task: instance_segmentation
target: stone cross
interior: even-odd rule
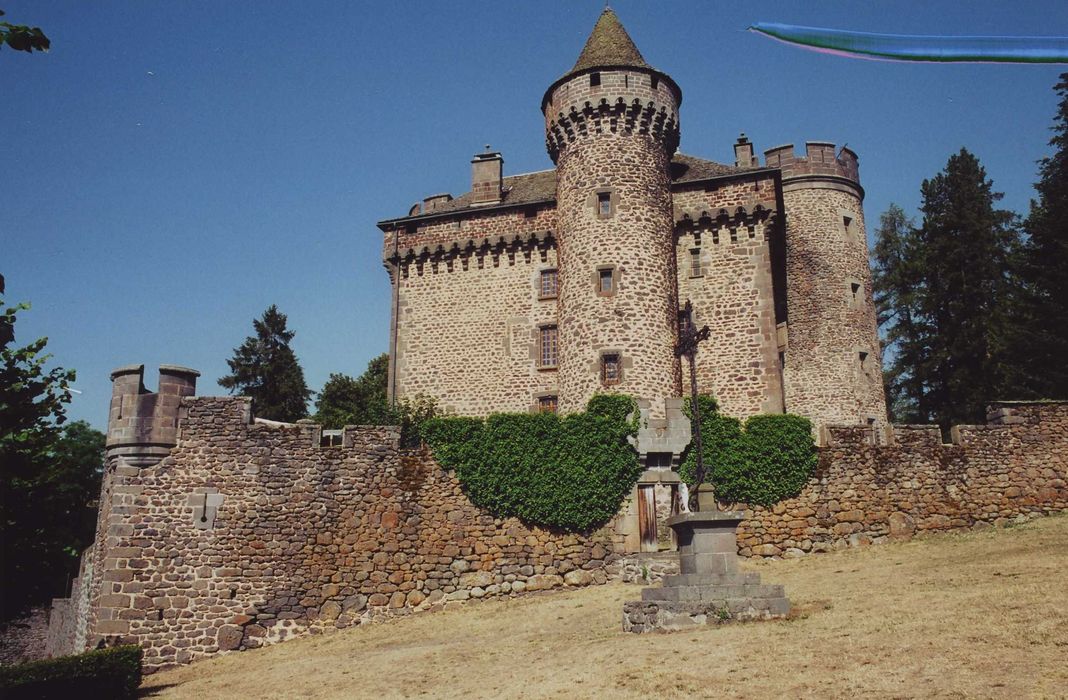
[[[690,320],[684,330],[680,329],[679,338],[675,353],[680,357],[686,357],[689,363],[691,403],[693,415],[692,424],[693,438],[696,458],[695,487],[689,495],[689,507],[691,511],[700,511],[701,505],[698,496],[705,479],[701,433],[701,419],[696,377],[695,358],[699,343],[709,339],[711,329],[706,325],[698,330],[692,321],[692,304],[687,300],[684,310],[684,317]],[[712,504],[712,510],[716,510],[714,499],[709,499]]]

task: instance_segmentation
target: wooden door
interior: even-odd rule
[[[640,551],[659,551],[659,546],[657,535],[656,512],[654,485],[639,485],[638,490],[638,515],[640,539]]]

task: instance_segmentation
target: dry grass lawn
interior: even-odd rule
[[[674,634],[632,635],[621,632],[621,603],[638,596],[638,587],[619,584],[475,605],[433,614],[421,614],[253,651],[227,655],[147,678],[144,693],[153,698],[219,698],[669,698],[858,697],[869,698],[1068,698],[1068,516],[1057,516],[1005,530],[933,536],[908,542],[793,560],[745,564],[761,572],[766,582],[784,583],[796,609],[792,620],[710,628]]]

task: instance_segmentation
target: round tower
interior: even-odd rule
[[[786,224],[786,262],[787,344],[783,354],[786,410],[810,417],[817,425],[866,423],[885,426],[887,418],[875,308],[872,297],[871,278],[857,157],[851,149],[824,142],[807,142],[805,157],[795,156],[792,144],[765,151],[767,167],[780,167]]]
[[[680,396],[680,369],[674,350],[677,334],[677,307],[669,162],[678,144],[681,91],[669,76],[648,66],[613,12],[605,8],[573,69],[550,86],[542,100],[548,151],[557,168],[558,266],[559,403],[561,412],[580,411],[594,393],[614,390],[652,401],[652,416],[664,417],[664,398]]]

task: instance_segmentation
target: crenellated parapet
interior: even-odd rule
[[[805,187],[819,186],[812,183],[824,183],[824,186],[849,188],[863,198],[863,190],[860,184],[858,158],[856,153],[844,145],[840,149],[832,142],[810,141],[806,143],[806,153],[804,157],[796,155],[794,146],[790,144],[779,146],[765,151],[766,166],[781,169],[784,192],[789,190],[791,184],[800,184]]]
[[[111,373],[113,392],[110,406],[106,447],[108,458],[123,457],[128,465],[142,467],[156,464],[177,444],[182,399],[194,395],[196,390],[196,380],[200,373],[185,367],[166,365],[160,366],[158,391],[152,392],[146,389],[143,381],[144,365],[130,365],[115,370]]]
[[[529,263],[536,258],[545,263],[549,251],[556,247],[553,231],[545,230],[519,234],[459,239],[448,243],[399,247],[395,252],[387,246],[385,261],[389,266],[399,265],[402,275],[407,277],[413,269],[420,275],[428,269],[435,273],[443,270],[450,272],[456,269],[468,270],[473,263],[479,270],[489,266],[498,267],[503,259],[507,264],[514,264],[518,256]]]
[[[764,202],[749,206],[740,206],[729,208],[710,209],[701,207],[684,207],[676,206],[674,212],[676,234],[690,233],[700,238],[705,233],[714,245],[724,241],[736,241],[746,239],[765,239],[769,230],[774,227],[779,216],[775,202]]]

